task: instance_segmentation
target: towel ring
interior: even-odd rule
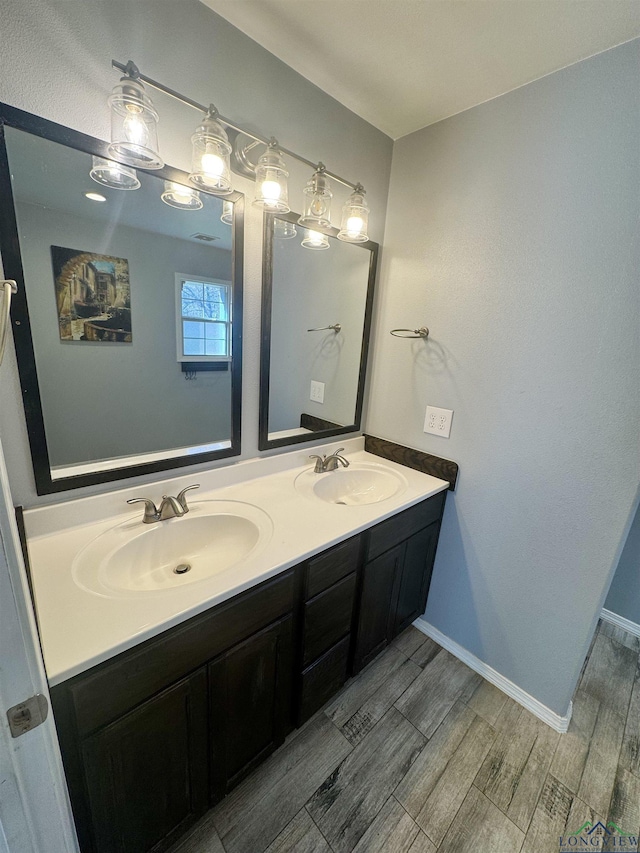
[[[429,334],[429,329],[423,326],[418,329],[395,329],[390,331],[391,335],[402,338],[415,339],[426,339]]]

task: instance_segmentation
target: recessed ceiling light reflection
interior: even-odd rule
[[[87,199],[97,202],[106,202],[106,197],[98,193],[92,192],[87,192],[84,194]]]

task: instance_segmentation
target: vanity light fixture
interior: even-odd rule
[[[124,68],[125,74],[114,88],[108,100],[111,111],[111,141],[108,152],[115,158],[128,165],[150,169],[161,169],[164,164],[158,150],[157,124],[159,117],[140,79],[138,69],[130,60]]]
[[[222,214],[220,218],[223,223],[228,225],[232,225],[233,221],[233,210],[234,212],[233,202],[229,201],[223,201],[223,210]]]
[[[326,169],[323,164],[319,163],[311,178],[303,189],[304,199],[303,213],[298,220],[299,225],[309,228],[320,227],[325,228],[331,226],[330,217],[330,210],[332,195],[329,182],[326,176]]]
[[[325,228],[330,226],[330,202],[332,195],[329,178],[353,191],[343,209],[342,225],[338,238],[347,242],[367,242],[369,209],[364,198],[364,188],[326,169],[322,163],[316,163],[279,144],[274,137],[269,138],[244,128],[220,114],[213,105],[207,107],[151,78],[142,74],[131,59],[125,65],[112,59],[112,66],[124,74],[109,99],[112,115],[112,140],[109,150],[111,156],[123,163],[148,169],[161,168],[163,164],[157,149],[157,127],[158,115],[144,88],[143,83],[205,114],[202,122],[192,137],[193,158],[190,182],[199,190],[223,196],[231,193],[230,154],[234,153],[234,172],[256,180],[256,194],[253,204],[271,213],[289,212],[287,179],[289,175],[283,157],[291,157],[315,170],[305,189],[305,208],[300,221],[306,226]],[[255,155],[263,145],[266,149],[256,162]],[[293,236],[290,223],[286,223],[287,236]],[[233,131],[233,147],[227,135],[227,130]],[[309,245],[307,236],[302,244]],[[327,248],[325,244],[315,248]]]
[[[230,169],[230,156],[232,149],[225,130],[217,118],[217,111],[212,104],[207,111],[202,121],[191,138],[192,144],[192,166],[189,180],[198,188],[219,195],[228,195],[233,191],[231,182]]]
[[[92,167],[90,171],[90,176],[93,180],[102,185],[112,189],[125,190],[134,190],[139,188],[141,184],[134,169],[116,162],[103,158],[92,156]]]
[[[365,197],[365,191],[361,184],[357,184],[344,205],[342,211],[341,227],[337,237],[344,242],[359,243],[368,242],[368,221],[369,209]]]
[[[259,159],[256,168],[256,194],[253,202],[254,206],[262,208],[270,212],[286,213],[290,211],[288,200],[288,188],[287,179],[289,175],[276,139],[272,137],[265,152]]]
[[[275,218],[274,223],[274,237],[278,239],[291,239],[297,236],[297,230],[295,224],[289,221]]]
[[[330,249],[330,244],[326,235],[314,230],[308,229],[304,238],[301,242],[301,245],[305,248],[317,250]]]
[[[87,192],[83,195],[89,200],[97,202],[106,202],[106,197],[101,194],[93,192]]]
[[[198,191],[182,184],[165,180],[164,183],[164,190],[161,196],[161,200],[166,204],[172,207],[183,210],[200,210],[203,206],[203,202]]]

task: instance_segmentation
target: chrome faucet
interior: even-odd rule
[[[144,503],[145,505],[143,519],[143,523],[148,524],[182,516],[189,512],[189,508],[185,496],[188,491],[199,488],[199,484],[194,484],[185,488],[175,497],[163,495],[159,509],[152,500],[147,498],[135,498],[127,500],[127,504]]]
[[[323,473],[336,470],[340,464],[344,467],[348,467],[350,463],[347,459],[340,455],[344,450],[344,448],[340,448],[329,456],[310,455],[310,459],[316,459],[314,470],[315,473]]]

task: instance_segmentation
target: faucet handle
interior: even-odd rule
[[[326,455],[321,456],[316,454],[308,456],[311,459],[315,459],[316,461],[314,472],[316,473],[320,473],[324,472],[324,464],[326,459]]]
[[[126,501],[127,504],[144,503],[145,507],[143,519],[143,523],[152,523],[159,520],[160,514],[155,504],[152,500],[145,498],[133,498]]]
[[[176,499],[182,508],[184,513],[187,513],[189,510],[186,500],[185,496],[188,491],[194,490],[199,488],[201,484],[193,484],[186,487],[182,490],[178,494]]]

